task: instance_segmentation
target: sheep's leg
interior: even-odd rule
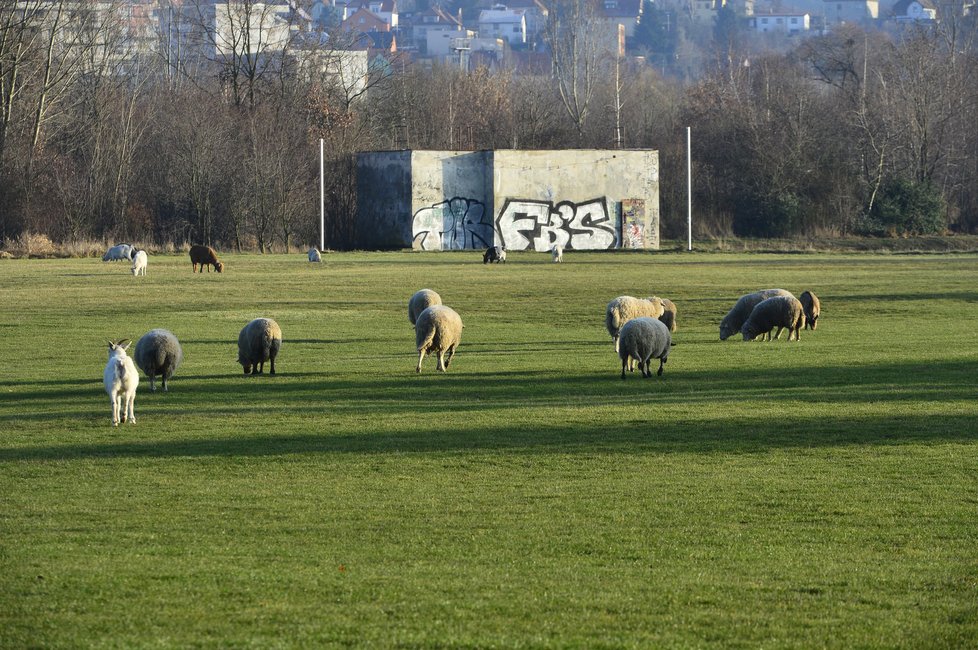
[[[168,392],[167,374],[163,374],[161,379],[163,392]]]
[[[665,361],[667,360],[665,358],[661,358],[660,360],[660,364],[659,368],[657,372],[657,376],[661,376],[663,374]]]
[[[445,353],[444,350],[439,350],[438,353],[437,371],[445,372],[447,367],[446,366],[444,358]]]
[[[421,372],[422,362],[427,351],[423,348],[419,350],[419,356],[417,365],[416,370],[417,374]]]
[[[619,338],[617,334],[612,336],[616,353],[619,352]]]
[[[621,378],[623,381],[626,377],[626,368],[628,364],[629,357],[625,357],[623,358],[622,359],[622,365]]]
[[[447,357],[444,364],[446,372],[453,358],[455,350],[455,346],[451,346],[447,352]]]
[[[273,375],[275,374],[275,358],[274,356],[270,356],[270,374]]]
[[[640,363],[640,369],[644,378],[649,378],[653,375],[650,370],[650,360],[646,359],[645,361]]]
[[[784,328],[783,326],[778,326],[777,331],[775,338],[775,340],[779,340],[781,335]],[[789,338],[791,333],[789,328]]]
[[[151,374],[149,375],[150,383],[150,387],[152,392],[155,392],[156,388],[155,387],[155,374]],[[163,380],[164,392],[166,389],[165,376]]]

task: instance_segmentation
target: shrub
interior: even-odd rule
[[[906,179],[898,178],[887,181],[881,188],[878,196],[869,214],[865,216],[860,225],[860,231],[864,234],[880,236],[911,236],[943,233],[946,229],[946,205],[939,191],[929,183],[915,183]]]

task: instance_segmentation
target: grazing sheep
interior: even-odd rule
[[[206,265],[208,268],[209,273],[212,264],[217,273],[222,273],[224,266],[217,258],[216,252],[211,246],[193,245],[190,250],[190,256],[193,267],[193,272],[196,272],[197,266],[200,265],[200,271],[202,274]]]
[[[677,329],[677,309],[675,303],[668,299],[661,299],[663,306],[663,313],[659,316],[659,320],[666,324],[670,332],[675,332]]]
[[[456,349],[460,342],[463,324],[459,315],[450,307],[442,305],[434,305],[422,311],[417,320],[416,327],[416,342],[419,355],[416,372],[420,373],[423,359],[427,353],[437,353],[438,357],[437,369],[443,372],[447,371]]]
[[[747,320],[743,325],[741,331],[744,341],[749,341],[765,333],[770,341],[770,331],[777,327],[777,333],[775,339],[779,338],[783,329],[787,328],[789,332],[789,342],[794,332],[795,340],[800,340],[800,330],[805,326],[805,318],[803,309],[800,301],[792,296],[776,296],[762,301],[755,306]]]
[[[162,377],[162,387],[164,392],[168,392],[168,382],[182,361],[183,356],[182,349],[175,335],[164,329],[153,329],[141,337],[137,342],[133,356],[136,364],[149,377],[151,390],[155,392],[155,379],[158,374]]]
[[[128,261],[132,261],[134,250],[130,244],[118,244],[109,248],[102,257],[102,261],[119,261],[123,260]]]
[[[147,253],[143,250],[139,250],[134,254],[131,272],[134,276],[141,275],[145,276],[147,270],[148,258]]]
[[[625,372],[630,360],[638,360],[638,366],[644,377],[651,377],[650,359],[655,358],[660,360],[660,365],[656,375],[662,375],[669,353],[671,345],[671,335],[666,324],[656,318],[643,316],[631,319],[624,324],[620,331],[620,343],[618,352],[622,362],[622,369],[621,378],[625,379]]]
[[[103,373],[103,384],[112,404],[112,420],[113,426],[118,426],[120,419],[120,414],[123,422],[129,421],[135,425],[134,402],[139,380],[138,373],[132,359],[125,353],[132,342],[128,339],[122,339],[115,343],[108,341],[108,360]]]
[[[559,245],[554,245],[551,250],[552,258],[554,263],[562,263],[563,247]]]
[[[725,340],[740,330],[756,305],[765,299],[776,296],[783,296],[794,297],[791,293],[782,289],[766,289],[741,296],[720,323],[720,341]]]
[[[817,326],[817,321],[820,315],[820,302],[818,298],[813,292],[806,290],[801,295],[799,299],[802,305],[804,312],[806,321],[805,328],[815,330]]]
[[[262,374],[265,361],[270,361],[270,374],[275,375],[275,360],[282,344],[282,333],[280,327],[274,320],[266,318],[257,318],[248,323],[240,332],[238,342],[239,357],[238,362],[242,365],[244,374]]]
[[[308,252],[308,258],[309,262],[314,262],[316,263],[321,262],[321,255],[319,251],[315,248],[310,248]]]
[[[442,299],[438,293],[429,289],[423,289],[418,291],[410,298],[408,306],[408,315],[411,325],[415,327],[419,314],[429,307],[442,304]]]
[[[506,252],[504,248],[500,246],[491,246],[485,251],[483,260],[484,264],[494,262],[498,263],[506,261]]]
[[[658,319],[664,312],[663,300],[655,296],[643,299],[626,296],[619,296],[608,303],[606,310],[606,327],[614,342],[616,352],[619,351],[619,332],[622,326],[633,318],[645,316]]]

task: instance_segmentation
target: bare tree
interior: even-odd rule
[[[575,126],[580,140],[584,139],[585,127],[590,110],[599,68],[600,47],[598,41],[603,32],[598,23],[593,2],[589,0],[553,0],[548,3],[548,15],[545,31],[545,39],[551,52],[552,75],[561,103]]]

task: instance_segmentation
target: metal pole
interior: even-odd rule
[[[322,137],[320,140],[320,223],[320,240],[319,251],[325,250],[325,220],[324,216],[325,208],[324,181],[324,140]]]
[[[688,251],[692,251],[692,187],[691,164],[691,127],[687,127],[687,201],[688,235]]]

